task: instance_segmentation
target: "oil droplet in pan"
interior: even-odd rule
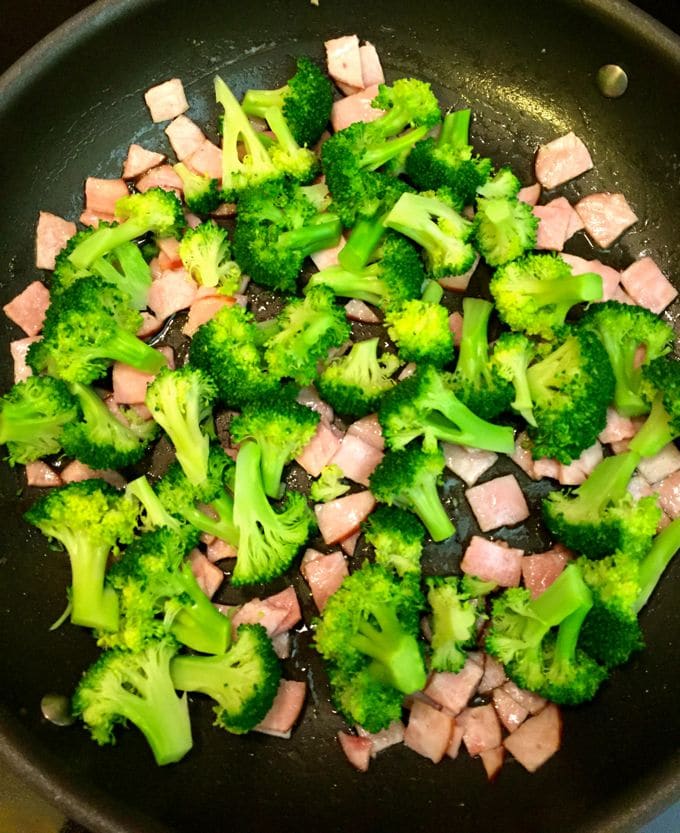
[[[41,701],[41,710],[45,719],[57,726],[67,726],[74,723],[75,719],[71,713],[69,698],[63,695],[55,694],[45,694]]]

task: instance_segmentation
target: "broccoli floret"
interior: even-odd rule
[[[349,719],[376,730],[385,726],[385,716],[393,714],[394,698],[390,696],[389,688],[405,694],[421,690],[426,682],[426,671],[418,638],[420,614],[424,604],[417,576],[408,576],[400,580],[381,566],[364,563],[362,567],[344,580],[341,586],[327,601],[322,617],[316,620],[315,647],[330,664],[332,685],[340,684],[335,700]]]
[[[343,472],[337,464],[323,466],[319,478],[312,483],[310,490],[310,496],[312,501],[316,503],[324,503],[329,502],[345,494],[350,490],[350,486],[342,481],[344,476]]]
[[[493,176],[477,188],[477,193],[480,197],[488,199],[507,199],[517,197],[521,188],[521,184],[518,178],[514,175],[509,167],[503,167],[496,172]]]
[[[309,290],[304,299],[296,299],[289,301],[277,318],[279,329],[266,343],[265,358],[271,375],[276,379],[291,378],[301,385],[309,384],[317,375],[317,363],[326,359],[330,349],[340,346],[349,338],[351,331],[343,308],[336,304],[333,292],[326,287],[318,286]]]
[[[288,179],[275,182],[266,182],[243,192],[239,205],[234,238],[235,258],[245,272],[256,282],[273,289],[286,292],[294,292],[305,258],[312,253],[336,245],[339,241],[341,230],[340,220],[332,213],[319,213],[298,185]]]
[[[116,724],[133,723],[144,735],[159,766],[179,761],[193,747],[187,697],[180,698],[176,695],[170,673],[170,662],[177,651],[177,643],[170,637],[156,640],[149,640],[141,650],[135,652],[117,649],[104,652],[82,677],[72,699],[72,712],[84,721],[95,741],[101,745],[115,743],[114,730]]]
[[[32,376],[14,385],[0,400],[0,444],[7,444],[9,465],[29,463],[51,454],[56,454],[61,450],[63,429],[77,419],[79,411],[77,400],[71,395],[68,388],[62,381],[44,376]]]
[[[454,371],[448,378],[449,385],[460,401],[483,419],[492,419],[508,408],[512,394],[512,387],[499,372],[496,365],[489,359],[488,323],[494,305],[485,300],[467,297],[463,301],[463,325],[458,360]]]
[[[495,582],[484,580],[478,577],[468,574],[464,574],[460,579],[460,587],[463,594],[470,598],[482,599],[495,591],[499,587]]]
[[[217,702],[214,710],[216,716],[215,725],[235,734],[246,734],[262,721],[272,705],[278,689],[281,673],[280,665],[265,629],[260,624],[243,624],[238,627],[236,641],[227,652],[217,656],[206,657],[194,656],[180,656],[173,659],[171,671],[174,686],[181,691],[202,692]]]
[[[492,362],[498,374],[512,386],[515,396],[514,400],[510,403],[510,407],[522,416],[529,425],[536,427],[536,421],[533,414],[533,403],[527,376],[529,366],[535,357],[537,350],[535,344],[522,333],[503,332],[495,344],[493,350]]]
[[[578,303],[596,301],[602,298],[602,277],[591,272],[574,276],[568,264],[558,256],[547,254],[530,254],[521,259],[504,265],[495,271],[489,286],[501,319],[512,329],[551,339],[556,328],[562,326],[570,309]]]
[[[514,448],[513,429],[508,426],[498,426],[481,419],[460,402],[446,382],[444,375],[428,365],[419,369],[415,374],[401,382],[383,398],[379,412],[379,418],[387,444],[394,449],[400,449],[422,435],[424,448],[431,450],[436,449],[438,440],[511,455]]]
[[[312,61],[305,57],[299,57],[296,62],[296,72],[284,87],[272,90],[247,90],[242,103],[243,110],[248,115],[267,119],[266,112],[273,107],[277,108],[282,112],[297,143],[302,146],[312,146],[319,140],[329,120],[333,101],[333,93],[331,81]]]
[[[262,479],[266,494],[273,498],[278,498],[282,490],[282,478],[284,466],[295,458],[314,436],[320,419],[319,414],[307,407],[285,396],[274,399],[267,399],[246,405],[242,413],[234,418],[230,424],[231,439],[238,444],[250,439],[255,440],[261,449]]]
[[[200,369],[188,365],[175,370],[164,368],[147,387],[145,402],[154,419],[168,435],[175,448],[177,458],[191,484],[198,486],[204,481],[207,475],[210,439],[202,430],[202,425],[211,418],[213,405],[217,394],[216,387],[207,373]]]
[[[224,405],[238,407],[250,402],[276,395],[280,386],[278,380],[268,374],[262,348],[262,333],[251,314],[238,305],[221,309],[211,320],[200,326],[191,341],[189,356],[191,365],[202,369],[210,376],[217,388],[219,398]]]
[[[491,622],[485,640],[487,651],[502,663],[511,679],[524,688],[534,691],[559,703],[574,705],[592,699],[607,673],[584,652],[576,647],[583,620],[592,606],[592,596],[576,565],[570,564],[561,574],[540,596],[532,601],[529,591],[523,588],[509,588],[493,601]],[[553,628],[558,628],[556,637]]]
[[[82,413],[82,421],[73,420],[63,428],[62,446],[66,454],[96,469],[118,469],[133,465],[142,458],[149,444],[157,436],[157,428],[153,421],[144,420],[134,409],[120,407],[121,420],[112,413],[96,392],[91,388],[74,382],[70,387],[72,392],[79,402]]]
[[[129,307],[129,297],[111,285],[103,285],[96,277],[87,277],[79,280],[52,301],[47,311],[41,340],[31,345],[26,359],[36,374],[45,371],[66,381],[88,384],[102,376],[113,361],[119,361],[149,374],[156,374],[167,362],[165,356],[142,341],[134,335],[142,324],[142,316]]]
[[[634,451],[624,454],[606,458],[599,463],[583,484],[571,492],[552,492],[543,502],[543,512],[545,523],[556,538],[568,547],[593,559],[602,558],[618,550],[634,557],[641,557],[648,549],[662,514],[654,495],[635,501],[627,491],[627,486],[640,458]]]
[[[476,639],[478,613],[476,600],[467,596],[462,590],[459,578],[454,576],[448,577],[430,577],[425,581],[428,588],[427,600],[432,612],[432,632],[430,665],[433,670],[456,673],[461,670],[467,658],[467,651],[475,647]]]
[[[418,516],[435,542],[443,541],[455,534],[455,527],[448,516],[437,491],[437,487],[441,480],[444,467],[444,458],[440,450],[426,451],[416,446],[412,445],[405,449],[387,452],[370,477],[370,488],[376,499],[381,502],[407,509]]]
[[[223,194],[218,180],[204,174],[200,174],[190,169],[183,163],[178,163],[172,167],[182,181],[183,187],[183,198],[189,210],[197,214],[209,214],[216,210],[223,201]]]
[[[404,78],[395,81],[391,86],[380,83],[377,96],[373,99],[371,106],[386,111],[383,116],[371,123],[379,134],[385,136],[395,136],[408,126],[415,127],[423,126],[429,129],[437,125],[441,119],[438,101],[431,88],[430,84],[413,78]]]
[[[118,600],[115,591],[104,583],[107,561],[111,551],[117,552],[119,543],[128,543],[132,540],[137,518],[136,504],[101,480],[91,479],[54,489],[43,496],[26,512],[25,519],[49,538],[59,541],[67,551],[70,560],[72,580],[70,597],[71,603],[71,621],[75,624],[106,631],[116,631],[118,624]]]
[[[395,571],[401,578],[408,573],[420,573],[424,539],[424,528],[412,513],[394,506],[380,506],[369,516],[363,528],[365,540],[374,546],[375,554],[375,561],[387,569]]]
[[[391,377],[400,365],[399,359],[392,354],[385,353],[379,358],[377,354],[379,339],[375,338],[354,343],[348,354],[334,359],[329,363],[316,381],[316,386],[323,400],[328,402],[338,413],[356,418],[364,416],[374,411],[384,393],[392,388],[395,383]]]
[[[406,160],[406,173],[419,190],[435,190],[443,186],[449,188],[461,205],[472,205],[477,189],[489,178],[492,165],[490,159],[473,156],[473,148],[469,143],[470,109],[447,113],[444,118],[439,136],[436,140],[432,137],[421,140],[412,149]]]
[[[538,218],[533,214],[532,206],[515,198],[478,198],[474,223],[474,241],[477,249],[489,265],[497,267],[519,258],[536,245],[538,224]]]
[[[141,513],[141,525],[143,529],[149,530],[165,526],[177,532],[185,526],[177,517],[167,511],[156,494],[146,476],[143,475],[127,483],[125,493],[139,502]]]
[[[287,570],[298,551],[306,542],[314,523],[314,517],[303,495],[298,492],[288,492],[281,512],[276,512],[267,499],[262,481],[261,468],[261,450],[257,443],[247,441],[241,445],[236,462],[234,494],[234,520],[238,533],[238,556],[231,583],[236,586],[268,581],[282,574]]]
[[[241,270],[237,263],[231,259],[231,249],[226,230],[220,227],[213,221],[208,221],[188,230],[180,242],[179,255],[185,268],[199,285],[219,288],[219,292],[226,295],[233,295],[237,292],[241,282]]]
[[[448,311],[441,305],[414,298],[386,312],[385,321],[390,339],[396,344],[401,359],[441,367],[453,359],[453,339],[448,319]]]
[[[369,732],[377,732],[388,727],[392,722],[401,720],[404,696],[398,689],[377,680],[367,667],[358,671],[328,664],[327,668],[333,705],[349,723],[356,723]]]
[[[136,243],[128,242],[120,245],[114,249],[107,255],[96,259],[89,267],[90,271],[95,275],[114,286],[130,298],[130,304],[134,310],[146,310],[149,291],[152,281],[150,268]]]
[[[213,446],[209,451],[207,477],[197,485],[191,483],[178,462],[171,464],[163,478],[158,483],[155,491],[164,509],[170,514],[191,525],[200,531],[214,536],[234,546],[238,546],[238,535],[234,521],[233,500],[229,490],[233,488],[234,462],[219,446]],[[201,511],[196,504],[205,504],[212,510],[211,514]]]
[[[680,436],[680,360],[662,356],[643,367],[643,395],[652,408],[646,421],[632,440],[629,447],[643,457],[654,456],[670,443]]]
[[[591,331],[574,327],[561,331],[562,343],[545,358],[528,368],[527,377],[536,426],[530,426],[528,430],[533,442],[532,452],[535,460],[546,456],[566,464],[579,457],[582,452],[593,445],[606,424],[607,410],[614,393],[614,377],[605,351],[599,339]]]
[[[215,608],[200,587],[185,556],[188,551],[197,545],[199,536],[194,530],[190,534],[180,533],[167,527],[160,527],[137,537],[127,548],[122,559],[112,567],[109,577],[112,586],[119,592],[121,601],[121,624],[117,635],[103,639],[107,646],[114,644],[133,649],[140,648],[149,636],[168,631],[181,643],[195,650],[207,653],[221,654],[228,648],[231,638],[231,621]],[[154,618],[160,613],[164,621]]]
[[[143,193],[138,193],[123,197],[115,203],[115,218],[120,221],[118,225],[99,227],[79,243],[70,253],[69,259],[75,268],[84,269],[88,267],[96,260],[124,243],[152,232],[159,237],[170,237],[179,236],[186,224],[181,203],[174,192],[155,187]]]
[[[320,285],[327,286],[338,296],[358,299],[375,305],[383,309],[387,309],[406,301],[419,298],[425,279],[423,264],[415,247],[404,238],[390,231],[375,253],[371,263],[353,272],[340,265],[330,266],[312,275],[307,283],[307,289]]]
[[[401,196],[385,219],[384,224],[410,238],[424,249],[424,257],[429,270],[434,278],[441,278],[465,273],[475,261],[475,251],[468,241],[472,232],[472,223],[461,216],[452,205],[452,200],[443,190],[434,194],[427,193],[421,194],[406,193]]]

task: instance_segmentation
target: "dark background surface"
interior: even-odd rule
[[[0,38],[0,74],[36,42],[55,28],[65,20],[90,4],[81,0],[23,0],[19,2],[9,2],[9,0],[0,0],[0,21],[2,21],[2,38]],[[680,4],[673,0],[666,2],[662,0],[645,0],[636,4],[664,23],[676,32],[680,32]],[[677,833],[680,829],[680,806],[677,805],[644,829],[644,833]],[[68,826],[69,833],[77,833],[78,828]],[[0,783],[3,777],[2,765],[0,763]],[[40,827],[36,819],[35,831]],[[25,833],[34,833],[27,828]],[[101,66],[100,71],[105,72],[105,68]]]

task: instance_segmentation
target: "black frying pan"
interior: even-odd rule
[[[249,86],[274,86],[286,80],[291,55],[306,53],[320,60],[324,38],[354,31],[376,43],[390,78],[410,74],[430,80],[445,103],[475,108],[474,141],[497,161],[510,163],[526,182],[531,181],[531,156],[537,144],[573,128],[589,145],[597,168],[564,191],[569,196],[601,189],[623,190],[643,220],[604,259],[618,268],[649,251],[669,275],[678,275],[680,84],[680,41],[627,3],[596,0],[585,2],[409,2],[405,0],[321,0],[318,9],[305,0],[233,2],[141,0],[137,2],[98,3],[29,55],[0,82],[0,149],[3,165],[0,223],[0,304],[37,276],[33,265],[32,234],[38,208],[77,218],[85,175],[117,176],[129,142],[164,148],[162,126],[151,126],[140,94],[147,86],[176,74],[184,79],[192,105],[189,115],[208,127],[215,125],[211,78],[219,70],[239,94]],[[118,747],[98,749],[80,728],[59,729],[42,720],[38,703],[47,690],[68,693],[96,651],[88,634],[68,626],[52,634],[47,629],[62,609],[68,576],[67,559],[46,549],[44,540],[20,520],[33,495],[21,491],[21,475],[3,467],[0,474],[3,526],[0,554],[0,733],[3,750],[20,772],[91,830],[108,832],[266,830],[388,831],[450,828],[458,833],[498,829],[514,833],[607,833],[630,831],[680,794],[680,713],[677,707],[678,563],[671,568],[642,619],[651,649],[617,672],[592,705],[565,712],[564,749],[534,776],[509,763],[494,785],[488,785],[480,763],[464,758],[435,767],[402,747],[385,752],[363,776],[346,764],[333,736],[343,723],[330,710],[327,691],[304,633],[286,673],[289,677],[314,679],[303,722],[289,742],[257,736],[237,739],[212,728],[209,704],[194,709],[195,749],[182,764],[158,770],[136,732],[121,733]],[[604,100],[593,83],[597,67],[610,61],[622,65],[631,76],[630,90],[621,100]],[[455,567],[462,546],[458,543],[429,552],[426,568]],[[0,382],[5,390],[12,378],[6,343],[18,335],[3,319]],[[502,536],[536,552],[547,542],[536,527]],[[305,588],[299,587],[307,620],[313,611]],[[589,245],[580,239],[573,251],[589,257]],[[461,496],[453,480],[446,486],[452,500]],[[470,536],[469,524],[461,522],[460,537]],[[531,496],[535,508],[542,489]]]

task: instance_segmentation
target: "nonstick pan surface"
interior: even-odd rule
[[[618,268],[649,252],[676,284],[680,258],[676,221],[680,214],[680,40],[624,2],[436,2],[321,0],[318,8],[302,0],[239,3],[144,0],[95,4],[26,56],[0,83],[0,143],[4,183],[0,217],[0,305],[39,275],[33,265],[33,228],[40,208],[77,219],[85,176],[118,176],[129,142],[166,149],[163,125],[151,125],[141,94],[148,86],[175,75],[183,78],[192,107],[188,114],[215,134],[212,76],[219,71],[240,95],[248,86],[269,87],[284,83],[296,54],[322,59],[322,40],[353,31],[376,44],[390,79],[410,74],[431,81],[444,104],[474,108],[474,144],[498,163],[510,163],[526,183],[532,181],[532,156],[537,145],[571,129],[587,141],[596,169],[562,190],[568,197],[599,190],[621,190],[642,220],[602,260]],[[343,724],[328,704],[328,689],[303,632],[285,675],[311,682],[303,721],[289,742],[257,735],[238,739],[212,728],[208,703],[194,703],[195,748],[182,764],[158,770],[136,731],[120,732],[118,746],[99,750],[80,727],[58,728],[41,719],[39,703],[46,692],[69,693],[96,651],[89,635],[69,625],[51,634],[48,629],[63,607],[69,567],[20,517],[35,496],[23,488],[22,473],[1,467],[0,497],[3,522],[0,556],[0,741],[16,768],[74,817],[94,831],[124,833],[262,830],[398,831],[448,827],[461,833],[497,828],[512,833],[607,833],[630,830],[677,797],[680,789],[680,719],[677,704],[677,648],[680,631],[679,564],[671,568],[642,619],[650,649],[616,672],[592,705],[566,711],[562,751],[532,777],[511,762],[489,786],[480,763],[464,758],[435,767],[401,746],[379,756],[365,776],[355,773],[345,761],[334,737]],[[453,569],[474,527],[464,513],[461,484],[453,478],[446,485],[447,496],[460,514],[456,541],[427,552],[426,571]],[[599,65],[619,63],[631,77],[628,93],[616,101],[601,97],[594,80]],[[501,530],[498,536],[531,552],[549,543],[537,521],[517,530]],[[3,319],[0,381],[6,390],[13,376],[6,344],[19,334]],[[314,611],[304,584],[297,587],[308,623]],[[597,257],[582,237],[569,250],[587,257]],[[534,510],[546,488],[539,483],[529,494]],[[506,461],[492,473],[518,472]],[[678,303],[668,313],[676,320]]]

